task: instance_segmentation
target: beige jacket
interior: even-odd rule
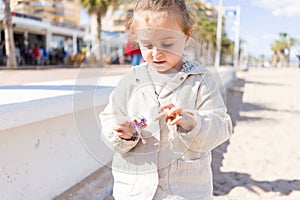
[[[113,194],[116,200],[187,199],[195,199],[199,200],[212,198],[211,150],[228,139],[232,132],[232,124],[217,86],[209,71],[198,63],[186,61],[182,70],[172,78],[158,96],[149,73],[148,64],[143,64],[132,69],[118,84],[110,96],[109,103],[100,115],[102,130],[102,135],[115,152],[113,163],[114,190]],[[188,132],[178,127],[167,125],[164,119],[154,121],[158,114],[159,106],[172,103],[194,114],[197,120],[196,126]],[[147,143],[143,145],[140,140],[132,141],[123,140],[113,132],[113,128],[117,123],[143,116],[147,119],[148,126],[141,132]]]

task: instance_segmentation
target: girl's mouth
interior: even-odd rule
[[[159,64],[163,64],[167,61],[153,61],[154,65],[155,64],[161,65]]]

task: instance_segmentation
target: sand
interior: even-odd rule
[[[213,153],[214,189],[214,195],[216,200],[230,199],[231,200],[252,200],[261,199],[300,200],[300,68],[293,68],[251,68],[246,72],[238,72],[238,78],[234,86],[228,93],[226,101],[234,123],[234,133],[229,141],[215,149]]]

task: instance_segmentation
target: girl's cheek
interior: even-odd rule
[[[172,57],[177,56],[181,56],[183,53],[184,52],[179,49],[170,49],[166,51],[165,50],[165,55],[171,56]]]
[[[142,56],[146,59],[151,59],[152,58],[152,54],[151,50],[142,50]]]
[[[170,49],[169,48],[169,52],[175,55],[180,56],[182,55],[184,50],[183,46],[177,45],[175,46]]]

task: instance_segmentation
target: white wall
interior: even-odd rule
[[[66,115],[63,116],[34,123],[6,130],[0,132],[0,155],[1,159],[0,182],[1,187],[0,194],[0,199],[50,199],[70,185],[74,184],[86,176],[92,171],[97,169],[100,165],[87,153],[81,144],[74,128],[72,116]]]
[[[88,146],[86,150],[86,145],[91,146],[92,143],[83,140],[77,131],[74,122],[73,113],[36,122],[1,131],[0,132],[0,178],[0,200],[18,200],[51,199],[80,181],[94,171],[103,166],[103,162],[109,162],[112,155],[106,154],[109,159],[100,163]],[[77,115],[88,120],[86,117],[92,111],[86,110],[77,113]],[[85,129],[91,133],[93,131],[96,139],[98,133],[96,129],[92,130]],[[96,146],[101,143],[99,137],[99,141],[93,140]],[[81,123],[89,124],[83,121]]]

